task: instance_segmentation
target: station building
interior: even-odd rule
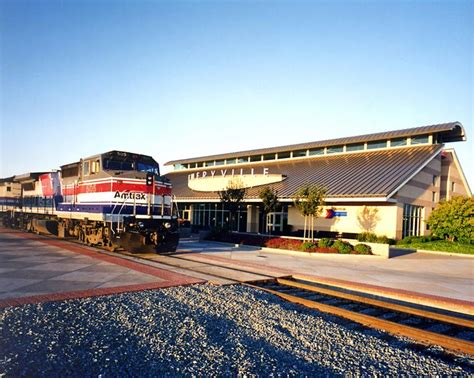
[[[315,220],[315,230],[321,234],[336,234],[350,237],[362,232],[373,232],[377,234],[399,239],[406,236],[429,234],[428,225],[424,222],[439,202],[457,195],[472,195],[454,149],[445,148],[445,143],[467,140],[464,129],[459,121],[442,124],[342,138],[184,159],[171,161],[165,164],[173,166],[173,170],[166,175],[172,183],[176,202],[182,218],[190,221],[193,226],[202,229],[229,224],[229,213],[220,201],[219,192],[234,184],[247,189],[238,213],[238,222],[234,222],[235,230],[245,232],[266,232],[266,226],[274,232],[284,234],[297,234],[304,226],[304,219],[293,204],[295,194],[301,186],[308,183],[320,185],[328,188],[322,215]],[[259,193],[266,185],[277,192],[281,206],[280,211],[270,214],[264,219]]]

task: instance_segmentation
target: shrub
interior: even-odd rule
[[[217,241],[225,239],[228,233],[228,230],[218,226],[210,229],[209,233],[206,238],[208,240],[213,240]]]
[[[427,222],[433,235],[453,241],[458,241],[464,243],[474,243],[474,198],[463,196],[457,196],[448,201],[444,201],[440,202],[435,210],[431,214]]]
[[[333,245],[334,241],[334,240],[327,238],[323,238],[319,240],[318,245],[319,247],[324,248],[331,247]]]
[[[395,240],[397,239],[389,238],[388,239],[388,244],[391,245],[395,245],[397,241]]]
[[[339,252],[336,248],[328,247],[318,247],[313,250],[311,250],[311,252],[324,253],[339,253]]]
[[[380,236],[377,236],[376,234],[368,232],[366,232],[358,234],[357,239],[360,242],[368,242],[375,243],[388,244],[392,245],[396,243],[396,241],[384,235]]]
[[[316,247],[317,249],[317,244],[314,243],[314,242],[308,241],[310,242],[305,242],[300,245],[300,248],[302,251],[311,252],[315,251]]]
[[[361,242],[377,242],[377,235],[373,233],[367,232],[362,232],[364,233],[360,233],[357,237],[357,240]]]
[[[387,244],[389,244],[389,238],[387,236],[383,235],[381,236],[377,236],[376,241],[376,243]]]
[[[347,242],[341,240],[337,240],[333,243],[332,247],[337,249],[341,254],[348,254],[352,252],[353,248],[351,244]]]
[[[396,243],[401,245],[405,244],[424,243],[434,241],[440,239],[436,236],[430,235],[426,236],[408,236],[401,240]]]
[[[266,241],[265,244],[266,247],[271,248],[281,249],[294,250],[296,251],[301,250],[301,246],[302,242],[298,240],[282,238],[273,238],[271,239]]]
[[[372,251],[370,246],[361,243],[354,246],[354,251],[358,254],[368,255],[372,254]]]

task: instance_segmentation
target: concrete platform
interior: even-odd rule
[[[221,243],[203,242],[192,240],[183,240],[176,256],[182,259],[213,263],[226,267],[244,267],[250,271],[271,275],[294,275],[316,279],[324,280],[329,284],[341,284],[351,288],[391,297],[453,310],[461,310],[466,313],[474,313],[474,259],[460,255],[456,256],[424,253],[411,253],[390,259],[374,256],[340,255],[324,254],[310,256],[263,251],[258,248],[246,246],[238,247]]]
[[[51,239],[22,232],[0,229],[0,308],[14,305],[47,301],[68,299],[150,289],[203,282],[204,280],[179,273],[146,265],[101,253],[97,250],[78,245],[65,241]]]

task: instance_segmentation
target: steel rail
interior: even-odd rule
[[[396,311],[418,316],[429,319],[440,321],[458,326],[470,328],[474,328],[474,321],[467,319],[461,318],[429,311],[415,308],[375,299],[365,297],[359,295],[346,293],[330,289],[317,287],[299,282],[292,281],[285,279],[277,278],[277,282],[284,285],[306,290],[339,298],[370,305],[382,308]]]
[[[271,293],[291,302],[296,303],[314,309],[350,320],[371,328],[379,329],[395,335],[406,337],[425,345],[435,345],[440,346],[448,350],[469,355],[474,356],[474,343],[452,337],[439,334],[429,331],[423,330],[386,320],[381,319],[368,315],[362,314],[337,307],[320,303],[288,294],[283,293],[270,289],[247,283],[242,283],[244,285]]]

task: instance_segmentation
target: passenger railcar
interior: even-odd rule
[[[173,211],[172,190],[170,182],[160,175],[158,163],[150,156],[118,151],[111,151],[106,153],[92,156],[73,163],[61,166],[59,171],[31,173],[0,179],[0,210],[4,225],[21,228],[31,231],[54,234],[61,238],[68,237],[75,237],[85,244],[102,246],[112,250],[121,247],[132,252],[142,252],[151,251],[166,252],[175,251],[178,243],[178,223]]]

